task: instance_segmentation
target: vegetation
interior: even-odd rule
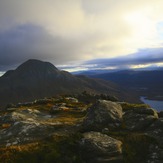
[[[155,145],[157,144],[157,141],[153,138],[144,134],[144,133],[133,132],[125,131],[108,131],[110,132],[104,133],[112,137],[122,141],[123,143],[122,149],[123,151],[123,155],[124,163],[144,163],[144,162],[147,158],[149,153],[149,149],[152,144]]]
[[[0,162],[7,163],[34,163],[55,163],[53,162],[62,163],[64,162],[69,163],[76,163],[76,162],[80,163],[82,159],[81,158],[80,152],[79,143],[78,143],[82,136],[78,133],[75,134],[65,135],[54,135],[53,137],[49,137],[40,142],[37,142],[29,144],[18,146],[11,146],[7,148],[0,148]]]
[[[120,103],[124,111],[129,110],[135,108],[135,109],[144,108],[149,108],[150,106],[146,104],[134,104],[123,102],[125,103]]]
[[[0,148],[0,162],[7,163],[30,163],[28,162],[35,163],[54,163],[52,162],[62,163],[66,162],[67,163],[83,163],[83,159],[81,154],[81,150],[79,141],[80,141],[82,137],[80,133],[75,133],[77,134],[61,135],[54,135],[53,137],[49,137],[42,141],[24,145],[18,146],[13,146],[5,148]],[[123,142],[123,153],[124,163],[144,163],[144,161],[147,157],[149,152],[149,146],[152,144],[156,144],[157,142],[152,138],[148,136],[144,135],[140,133],[136,133],[114,132],[115,133],[111,132],[107,135],[117,138]]]
[[[140,163],[144,163],[145,160],[147,160],[149,152],[149,149],[152,144],[156,144],[157,143],[154,138],[152,138],[146,135],[139,133],[130,133],[132,134],[128,134],[124,137],[123,138],[123,154],[125,163]]]
[[[30,163],[28,162],[35,163],[51,163],[55,162],[60,163],[66,162],[67,163],[71,163],[82,162],[80,154],[79,140],[81,140],[81,134],[77,131],[80,127],[76,130],[76,125],[81,123],[86,114],[86,109],[90,106],[80,102],[73,102],[63,95],[57,98],[50,98],[46,99],[38,100],[34,102],[26,104],[19,104],[19,106],[15,106],[17,110],[26,110],[24,109],[38,110],[42,112],[46,112],[56,117],[49,120],[53,123],[57,122],[59,124],[55,128],[56,132],[52,136],[48,136],[44,139],[36,142],[19,145],[13,145],[8,147],[0,146],[0,162],[7,163]],[[11,126],[9,124],[2,124],[0,129],[5,129]],[[53,111],[56,105],[56,108],[61,108],[57,112]],[[9,110],[5,112],[8,113],[13,111]]]
[[[117,101],[119,100],[114,96],[112,96],[104,94],[95,94],[89,93],[85,91],[84,92],[76,96],[81,102],[88,103],[93,103],[100,99],[102,100]]]

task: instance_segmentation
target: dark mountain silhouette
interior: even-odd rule
[[[163,100],[163,89],[162,85],[163,81],[163,70],[159,69],[161,70],[139,71],[128,70],[115,72],[99,74],[94,75],[90,75],[90,77],[97,78],[98,78],[111,81],[118,84],[119,85],[126,88],[136,92],[141,96],[146,96],[150,99],[158,99]]]
[[[59,94],[73,94],[80,93],[84,91],[95,93],[103,93],[116,96],[120,98],[123,97],[123,98],[127,96],[121,90],[116,84],[102,80],[98,79],[92,79],[85,76],[79,75],[80,76],[75,76],[65,71],[58,70],[55,66],[50,63],[37,60],[28,60],[17,68],[16,70],[11,70],[5,73],[0,79],[0,106],[3,107],[9,103],[27,102],[30,101],[41,98],[48,97]]]

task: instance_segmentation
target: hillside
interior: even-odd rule
[[[125,71],[121,71],[106,73],[89,75],[90,77],[102,79],[106,80],[111,81],[127,89],[136,93],[140,96],[146,96],[150,99],[152,99],[163,100],[163,89],[162,85],[163,81],[163,70],[142,71],[137,71],[127,70]]]
[[[113,96],[115,96],[123,100],[126,99],[130,99],[130,96],[125,92],[117,85],[113,83],[108,81],[109,82],[99,79],[93,79],[83,76],[75,76],[65,71],[58,70],[55,66],[50,63],[37,60],[29,60],[24,63],[20,65],[17,69],[6,72],[0,79],[0,106],[3,107],[10,103],[28,102],[37,99],[46,97],[50,97],[59,94],[77,94],[86,91],[90,93],[104,93]]]

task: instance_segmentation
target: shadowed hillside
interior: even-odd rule
[[[83,76],[75,76],[65,71],[58,70],[55,66],[50,63],[37,60],[28,60],[17,68],[16,70],[11,70],[5,73],[0,79],[0,106],[3,107],[9,103],[27,102],[30,101],[41,98],[48,97],[58,94],[77,94],[86,91],[90,93],[103,93],[115,96],[121,99],[130,99],[127,93],[122,91],[120,87],[113,83],[109,82],[99,79],[93,79]]]
[[[131,91],[131,92],[135,92],[137,95],[142,96],[146,96],[150,99],[152,99],[163,100],[163,89],[162,85],[163,79],[163,70],[159,69],[161,70],[143,71],[135,71],[129,70],[123,71],[111,72],[99,74],[89,74],[90,77],[102,79],[107,81],[111,81],[121,86],[122,87],[127,89]],[[85,74],[87,74],[86,72]]]

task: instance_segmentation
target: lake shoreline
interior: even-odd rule
[[[147,98],[149,97],[141,96],[140,99],[142,102],[148,105],[159,112],[162,111],[163,111],[163,100],[157,100],[151,99],[153,100],[149,99]]]

